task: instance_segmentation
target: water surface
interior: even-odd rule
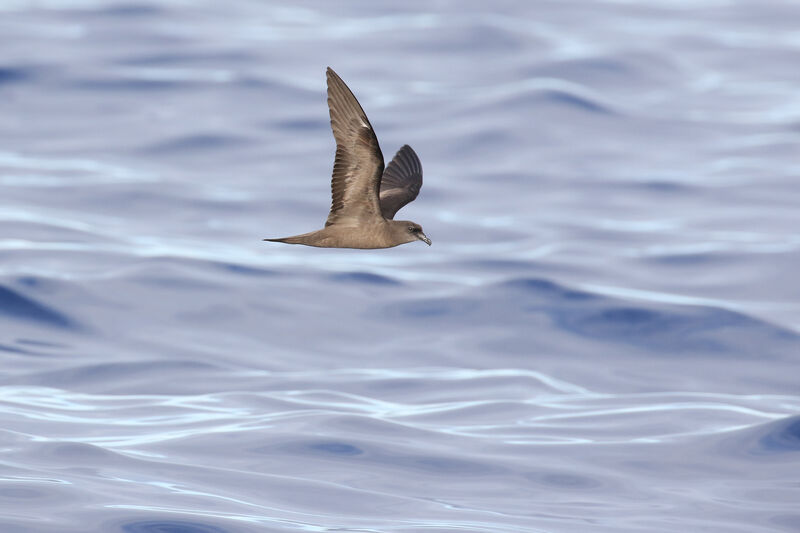
[[[800,349],[800,191],[797,6],[791,0],[674,2],[360,2],[115,2],[55,0],[41,3],[5,2],[0,8],[0,464],[0,529],[5,533],[226,533],[274,531],[452,532],[793,532],[800,529],[800,429],[797,360]],[[325,102],[324,70],[330,64],[352,88],[369,115],[388,159],[405,142],[416,148],[426,169],[423,192],[399,214],[422,224],[433,242],[375,251],[324,250],[260,242],[321,227],[329,206],[329,179],[334,149]]]

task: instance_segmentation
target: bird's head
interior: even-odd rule
[[[394,227],[404,233],[405,242],[412,242],[415,240],[419,240],[430,246],[431,245],[431,241],[425,234],[419,224],[409,221],[394,221]]]

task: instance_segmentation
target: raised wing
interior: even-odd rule
[[[387,219],[393,219],[397,211],[417,197],[422,185],[422,167],[418,156],[410,146],[404,145],[386,167],[381,180],[380,189],[380,206],[383,217]]]
[[[383,157],[375,134],[362,108],[348,87],[332,69],[327,68],[328,102],[333,133],[336,143],[336,152],[331,183],[332,203],[326,226],[334,224],[355,225],[382,217],[379,202],[379,189],[384,167]]]

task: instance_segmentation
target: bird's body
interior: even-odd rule
[[[336,153],[331,184],[332,196],[331,208],[324,229],[290,237],[263,240],[320,247],[353,248],[367,249],[387,248],[418,240],[431,244],[419,225],[413,222],[392,220],[398,210],[415,199],[422,185],[422,168],[416,153],[407,145],[403,146],[384,170],[383,156],[374,132],[362,108],[352,93],[334,71],[327,68],[328,103],[334,137],[336,141]]]
[[[277,239],[265,239],[271,241],[292,244],[301,244],[318,247],[331,247],[365,249],[387,248],[421,239],[413,234],[408,229],[413,223],[406,221],[385,220],[374,224],[362,224],[355,226],[350,226],[334,224],[319,230],[295,236]]]

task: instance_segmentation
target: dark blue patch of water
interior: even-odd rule
[[[392,278],[372,273],[364,272],[347,272],[332,275],[331,279],[338,281],[359,283],[373,285],[395,286],[401,284],[400,282]]]
[[[800,415],[782,420],[770,425],[770,431],[759,440],[759,446],[762,451],[775,453],[800,452]]]
[[[223,529],[216,526],[209,525],[198,522],[170,520],[148,520],[127,523],[122,525],[122,531],[126,533],[228,533],[228,530]]]
[[[77,329],[77,324],[72,319],[56,310],[23,295],[4,286],[0,286],[0,313],[15,319],[34,322],[51,326],[62,328]]]

